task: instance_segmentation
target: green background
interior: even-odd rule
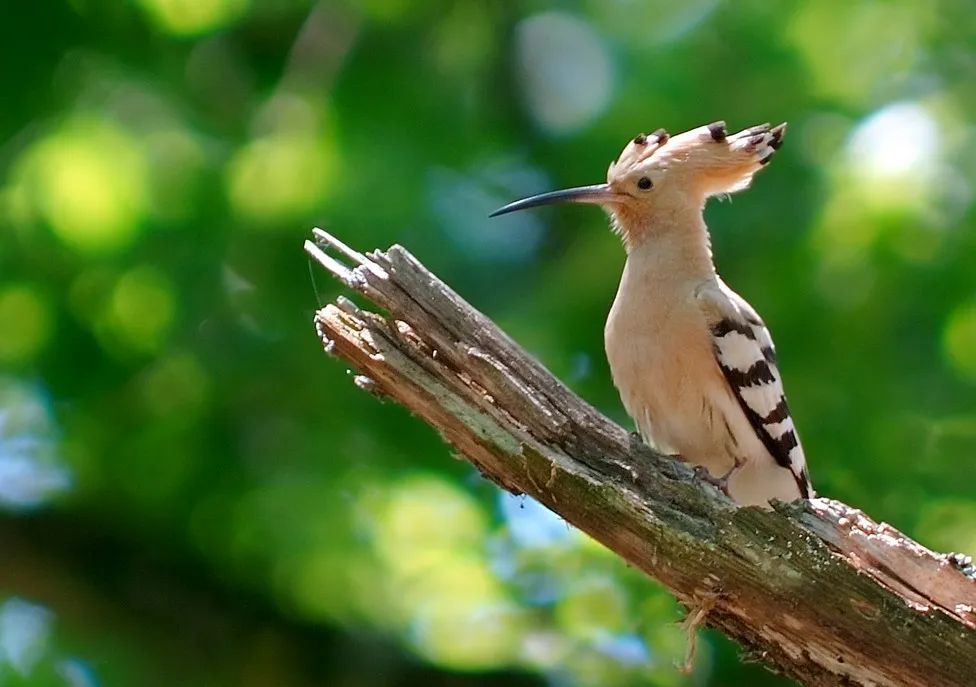
[[[356,390],[344,366],[323,355],[311,325],[312,311],[341,292],[300,250],[313,225],[323,226],[361,250],[402,243],[598,408],[627,425],[603,357],[602,329],[624,254],[595,208],[565,207],[488,220],[487,212],[511,199],[546,189],[597,182],[629,137],[661,127],[675,132],[724,118],[732,131],[764,121],[790,121],[785,146],[748,192],[707,208],[719,270],[763,314],[777,342],[786,386],[818,491],[857,506],[939,550],[976,552],[976,410],[976,250],[972,182],[976,168],[976,18],[969,2],[850,1],[820,2],[397,0],[52,0],[4,3],[0,28],[0,685],[253,685],[370,687],[384,685],[785,685],[720,637],[705,631],[691,673],[678,672],[686,646],[679,608],[664,591],[530,501],[499,494],[408,412]]]

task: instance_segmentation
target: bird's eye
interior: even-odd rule
[[[645,190],[652,188],[653,184],[650,178],[646,177],[642,177],[638,180],[637,185],[640,189]]]

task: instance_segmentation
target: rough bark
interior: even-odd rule
[[[355,380],[362,389],[397,400],[433,426],[487,477],[509,491],[527,493],[667,587],[706,625],[719,629],[773,668],[807,685],[976,685],[976,570],[966,556],[934,553],[891,527],[837,501],[822,498],[774,506],[773,510],[736,507],[722,492],[696,479],[687,465],[658,454],[576,396],[510,338],[398,246],[364,256],[319,229],[307,244],[306,251],[331,274],[381,308],[386,314],[364,311],[343,297],[316,313],[315,326],[326,350],[358,370]]]

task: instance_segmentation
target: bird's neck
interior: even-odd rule
[[[642,217],[616,217],[618,227],[623,235],[629,263],[639,262],[659,280],[679,277],[683,280],[700,281],[715,276],[715,272],[708,231],[702,215],[702,208],[696,207],[662,212]]]

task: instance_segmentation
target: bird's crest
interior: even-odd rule
[[[750,127],[732,135],[727,133],[725,122],[719,121],[672,136],[662,129],[650,134],[642,134],[629,141],[619,157],[609,166],[607,181],[612,184],[647,174],[656,185],[670,178],[680,188],[687,191],[698,190],[707,195],[735,192],[748,187],[754,174],[766,164],[781,145],[786,128],[785,123],[772,128],[768,123]]]
[[[665,129],[661,128],[649,134],[640,133],[630,141],[615,161],[611,162],[608,171],[608,181],[614,177],[615,170],[628,169],[632,168],[651,157],[658,150],[667,143],[670,137]]]

